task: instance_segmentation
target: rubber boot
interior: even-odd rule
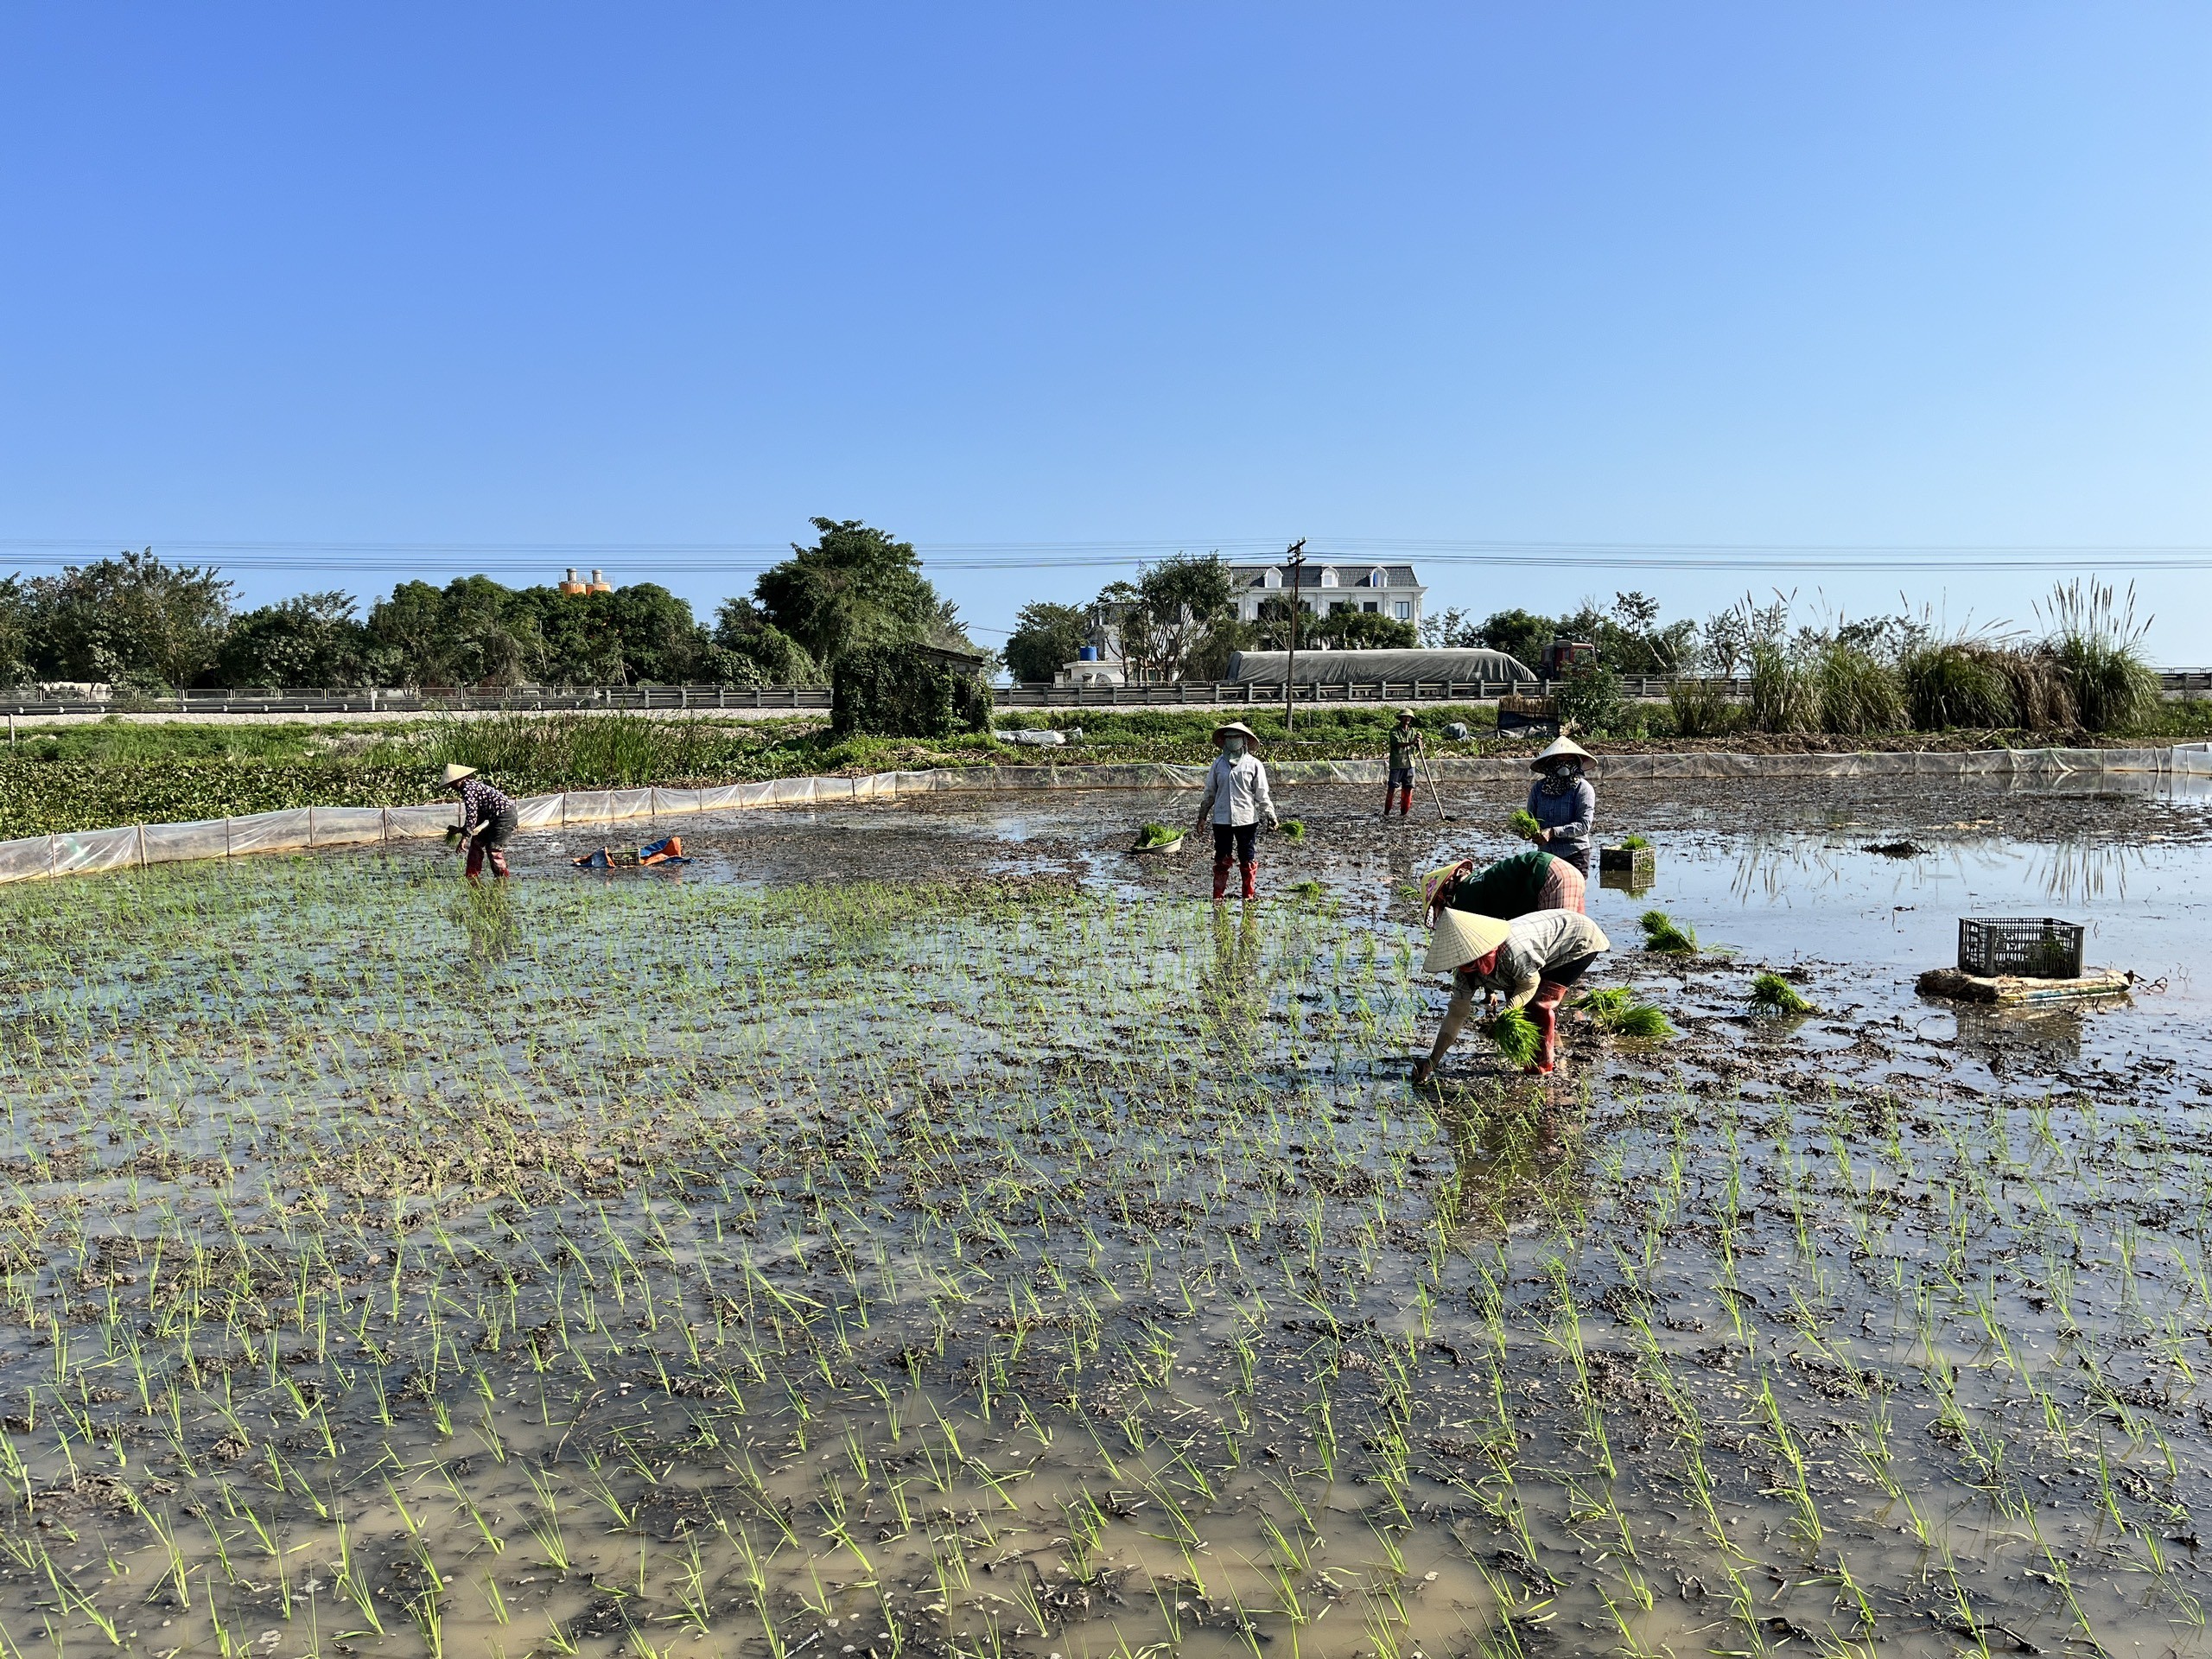
[[[1409,817],[1413,794],[1413,789],[1411,785],[1402,786],[1400,793],[1400,814],[1402,817]]]
[[[1391,787],[1386,785],[1384,801],[1381,817],[1385,820],[1391,815],[1394,791]]]
[[[1226,859],[1217,859],[1213,864],[1212,898],[1217,902],[1224,900],[1225,897],[1229,874],[1232,861]]]
[[[1242,897],[1248,901],[1256,899],[1256,860],[1241,864],[1242,880]]]
[[[1569,988],[1562,984],[1548,982],[1541,985],[1538,994],[1529,1005],[1531,1017],[1538,1030],[1541,1045],[1536,1062],[1523,1070],[1535,1075],[1549,1074],[1554,1070],[1557,1055],[1557,1010]]]

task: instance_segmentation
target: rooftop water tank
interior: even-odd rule
[[[1079,648],[1078,661],[1093,662],[1098,660],[1098,648],[1094,645],[1084,645]]]

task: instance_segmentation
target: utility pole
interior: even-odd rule
[[[1305,556],[1306,538],[1300,537],[1287,549],[1287,562],[1291,575],[1290,590],[1290,617],[1285,691],[1287,735],[1294,729],[1294,676],[1300,611],[1302,602],[1300,579]]]

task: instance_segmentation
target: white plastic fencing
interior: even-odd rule
[[[979,766],[842,777],[799,777],[690,790],[657,788],[560,793],[518,800],[518,829],[538,830],[780,806],[884,802],[939,792],[1202,787],[1206,768],[1166,762],[1114,765]],[[0,883],[142,868],[155,864],[440,837],[457,817],[452,803],[396,807],[312,807],[188,823],[126,826],[0,842]],[[2212,744],[2191,744],[2166,748],[2041,749],[1816,754],[1657,753],[1598,757],[1591,769],[1599,779],[1705,779],[1728,778],[2040,777],[2097,772],[2157,773],[2212,777]],[[1385,774],[1383,760],[1287,761],[1271,767],[1276,783],[1287,785],[1380,785]],[[1437,779],[1465,782],[1501,782],[1527,779],[1525,757],[1500,756],[1433,760],[1428,768]]]

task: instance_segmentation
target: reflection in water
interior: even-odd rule
[[[1201,1031],[1208,1045],[1243,1058],[1249,1055],[1255,1032],[1266,1009],[1267,992],[1258,978],[1261,954],[1257,907],[1249,905],[1211,906],[1211,957],[1198,988]]]
[[[450,907],[455,922],[465,932],[472,960],[486,963],[503,960],[515,949],[518,931],[510,882],[487,880],[480,883],[463,882]]]
[[[1437,1116],[1450,1141],[1454,1173],[1437,1198],[1439,1212],[1461,1226],[1506,1234],[1538,1217],[1564,1224],[1583,1207],[1588,1183],[1587,1159],[1569,1107],[1553,1102],[1545,1085],[1491,1079],[1484,1084],[1445,1085],[1440,1090]]]
[[[2147,850],[2138,844],[2082,841],[2060,842],[2042,850],[2031,867],[2033,880],[2039,882],[2047,895],[2063,903],[2126,899],[2131,864],[2139,872],[2148,868]]]

